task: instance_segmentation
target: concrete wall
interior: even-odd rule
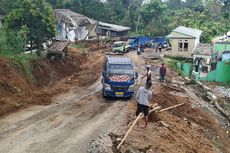
[[[214,46],[214,50],[217,52],[222,52],[226,50],[230,50],[230,43],[216,43]]]
[[[195,46],[195,41],[197,40],[193,39],[186,39],[172,38],[171,41],[172,50],[167,53],[168,55],[175,56],[191,57],[191,55],[193,51],[194,50],[196,45]],[[183,46],[181,51],[179,51],[179,42],[182,42],[184,46],[184,42],[188,42],[188,51],[185,51]]]
[[[230,83],[230,65],[225,63],[223,60],[222,62],[218,62],[217,65],[217,66],[216,70],[214,70],[208,73],[208,76],[203,78],[199,78],[199,80],[213,81],[226,83]]]

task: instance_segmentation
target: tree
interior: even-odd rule
[[[25,36],[26,41],[35,46],[38,50],[38,55],[42,49],[43,44],[50,40],[54,35],[55,37],[55,25],[54,12],[51,6],[43,0],[19,0],[18,6],[15,7],[12,11],[8,13],[4,20],[5,20],[4,25],[7,31],[19,31],[22,29],[27,29]]]
[[[164,35],[168,33],[168,29],[167,27],[169,20],[170,19],[166,16],[168,15],[167,9],[167,5],[163,4],[160,0],[151,0],[150,3],[145,4],[141,9],[141,17],[143,24],[142,28],[145,28],[149,33],[150,34],[155,36]]]
[[[125,25],[130,27],[134,30],[135,30],[138,18],[139,13],[139,9],[141,5],[140,1],[138,0],[132,0],[129,5],[125,15],[121,21],[122,25]]]
[[[23,51],[25,43],[24,40],[24,36],[23,36],[25,32],[25,29],[21,29],[20,31],[6,31],[3,29],[1,30],[0,31],[0,51],[1,55],[4,54],[8,54],[6,55],[12,54],[19,53]]]
[[[186,0],[185,6],[190,9],[197,12],[197,11],[201,12],[204,11],[204,4],[202,0]]]

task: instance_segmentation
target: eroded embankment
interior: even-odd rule
[[[35,61],[31,62],[31,68],[32,76],[27,76],[20,66],[16,64],[12,64],[11,60],[4,58],[0,58],[0,116],[4,115],[17,110],[34,104],[45,105],[52,103],[52,97],[57,94],[68,90],[74,85],[88,85],[97,80],[101,73],[101,70],[104,58],[104,54],[100,50],[92,52],[86,52],[82,49],[75,49],[73,48],[69,50],[69,55],[62,59],[51,60],[45,59]]]

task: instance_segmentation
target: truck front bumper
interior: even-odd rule
[[[110,97],[116,97],[131,98],[133,96],[134,92],[135,91],[119,91],[105,90],[103,94],[105,95],[103,96]]]

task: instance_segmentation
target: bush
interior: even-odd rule
[[[22,52],[24,48],[24,43],[25,45],[23,35],[22,33],[24,32],[22,30],[18,32],[13,31],[9,31],[1,30],[0,33],[0,55],[10,55],[17,54]]]
[[[177,72],[179,76],[184,76],[184,74],[182,70],[178,67],[177,63],[180,62],[181,64],[181,61],[173,60],[168,60],[168,64],[172,70],[173,69],[176,73]]]
[[[45,53],[44,56],[37,56],[37,54],[27,54],[21,53],[23,54],[16,54],[9,56],[6,57],[9,58],[12,64],[23,71],[25,75],[29,77],[31,80],[35,81],[34,77],[32,73],[32,71],[31,62],[35,60],[41,59],[45,57]]]

